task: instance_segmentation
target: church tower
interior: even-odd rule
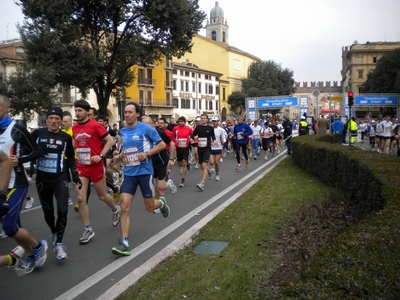
[[[206,37],[216,41],[228,44],[228,33],[229,27],[227,24],[227,20],[224,20],[224,12],[219,6],[218,2],[215,2],[215,7],[211,10],[210,14],[210,18],[207,22],[206,27]]]

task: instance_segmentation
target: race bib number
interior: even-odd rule
[[[78,163],[84,165],[91,165],[91,152],[90,148],[77,148],[76,150]]]
[[[124,150],[124,153],[126,158],[125,165],[128,166],[136,166],[140,165],[140,161],[137,155],[138,151],[138,148],[136,147],[132,147]]]
[[[207,147],[207,138],[198,138],[198,147]]]
[[[179,148],[183,148],[187,147],[187,139],[185,138],[179,138],[178,141],[178,146]]]
[[[50,153],[52,154],[45,154],[45,156],[38,159],[38,170],[39,170],[46,173],[56,174],[57,172],[57,166],[58,158],[58,154],[54,153]]]
[[[244,139],[243,132],[238,132],[237,135],[237,139],[240,140]]]

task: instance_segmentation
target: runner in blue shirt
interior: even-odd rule
[[[170,210],[164,196],[160,196],[158,200],[154,198],[154,193],[153,168],[151,156],[165,149],[165,144],[160,137],[154,128],[139,121],[141,112],[140,107],[137,103],[132,102],[125,104],[124,115],[127,126],[120,130],[120,135],[122,143],[122,149],[120,154],[116,153],[113,159],[115,164],[121,160],[124,164],[124,178],[120,190],[121,212],[120,225],[122,240],[118,246],[112,248],[112,254],[130,256],[129,241],[130,209],[136,189],[139,185],[142,194],[146,210],[152,212],[157,209],[161,210],[162,214],[165,218],[169,216]]]

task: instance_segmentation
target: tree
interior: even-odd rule
[[[230,109],[233,113],[241,115],[242,113],[245,109],[245,102],[246,94],[241,92],[235,91],[230,95],[228,97],[228,104],[230,105]]]
[[[293,71],[286,69],[282,69],[281,65],[270,60],[268,61],[260,61],[252,63],[249,68],[248,78],[242,79],[242,87],[243,91],[249,97],[277,96],[282,95],[292,95],[296,90],[294,86]]]
[[[32,69],[29,65],[25,64],[20,68],[19,68],[6,79],[4,81],[0,88],[0,94],[4,94],[11,99],[10,115],[14,116],[22,114],[24,120],[28,121],[32,119],[32,113],[35,112],[39,114],[44,110],[52,106],[57,97],[56,91],[52,89],[55,83],[53,79],[49,76],[51,73],[49,69],[45,68],[38,68]]]
[[[400,93],[400,48],[398,48],[393,51],[385,54],[377,61],[376,68],[368,74],[368,76],[363,88],[363,93]]]
[[[76,86],[85,98],[89,89],[93,88],[96,95],[99,108],[99,113],[107,115],[107,107],[110,97],[116,90],[130,85],[134,79],[134,71],[132,66],[159,62],[164,57],[171,58],[172,56],[181,57],[185,52],[190,51],[193,34],[199,31],[206,16],[204,12],[199,9],[198,0],[182,0],[166,1],[150,0],[144,1],[116,0],[20,0],[20,5],[26,19],[19,29],[27,52],[27,58],[30,63],[51,68],[54,72],[54,77],[57,83],[63,86]]]

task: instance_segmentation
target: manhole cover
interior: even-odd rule
[[[228,242],[218,241],[202,241],[198,246],[197,245],[193,251],[196,254],[219,254],[228,244]]]

